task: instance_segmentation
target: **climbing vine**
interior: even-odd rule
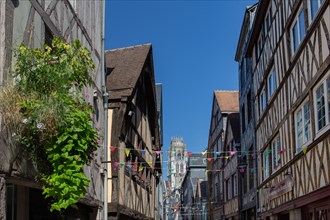
[[[70,44],[64,42],[58,38],[53,40],[51,46],[46,45],[41,49],[30,49],[21,44],[16,53],[17,59],[14,72],[15,84],[11,86],[14,94],[20,94],[15,96],[16,110],[12,115],[12,122],[18,142],[28,157],[32,159],[38,174],[36,178],[42,185],[43,193],[46,198],[51,198],[51,211],[55,210],[60,211],[70,206],[76,207],[78,200],[84,196],[86,192],[85,188],[90,184],[83,171],[83,167],[91,161],[91,155],[98,147],[99,137],[97,132],[92,125],[93,106],[87,102],[82,94],[82,88],[91,85],[92,80],[88,73],[94,70],[94,66],[88,50],[77,40]],[[8,98],[1,94],[0,100]]]

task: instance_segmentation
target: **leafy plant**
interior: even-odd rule
[[[16,125],[11,127],[18,136],[18,141],[28,156],[32,159],[38,172],[37,180],[42,184],[43,194],[47,197],[52,198],[51,211],[56,210],[60,211],[76,204],[85,194],[89,181],[83,171],[83,166],[93,158],[89,155],[98,148],[98,135],[92,124],[93,107],[82,97],[82,88],[91,85],[92,81],[89,72],[95,69],[88,50],[82,46],[78,40],[69,45],[58,38],[53,40],[51,47],[46,45],[41,49],[29,49],[22,44],[16,52],[17,59],[15,73],[15,84],[11,87],[17,92],[11,92],[15,95],[16,107],[17,111],[7,117],[8,124]],[[4,106],[0,106],[1,111],[7,111]],[[11,99],[11,97],[0,97],[0,99]]]

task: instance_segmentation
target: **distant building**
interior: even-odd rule
[[[202,210],[197,209],[196,198],[196,193],[198,182],[203,181],[207,181],[206,166],[207,164],[206,155],[198,154],[191,154],[188,159],[187,171],[182,183],[181,188],[182,195],[181,200],[181,213],[182,219],[194,219],[202,214],[201,212]]]
[[[239,173],[239,208],[242,220],[252,220],[256,219],[257,191],[257,164],[255,134],[254,97],[253,80],[251,58],[246,56],[247,45],[258,4],[246,8],[241,29],[240,35],[235,58],[239,65],[239,90],[240,122],[241,151],[245,153],[242,154],[238,165],[242,167],[245,166],[244,172]]]
[[[211,172],[208,172],[208,192],[209,197],[208,202],[208,211],[209,219],[222,219],[224,215],[224,196],[224,188],[223,183],[224,181],[223,172],[212,172],[219,170],[223,169],[223,161],[221,158],[223,157],[222,153],[224,149],[224,135],[226,130],[227,120],[228,114],[238,112],[239,110],[238,91],[215,91],[213,95],[212,109],[208,142],[207,155],[208,158],[211,158],[211,161],[208,161],[207,169],[211,171]]]
[[[221,155],[225,155],[221,158],[223,161],[223,169],[219,172],[223,172],[224,194],[224,219],[239,219],[239,197],[240,195],[238,186],[239,184],[239,176],[245,172],[245,167],[240,168],[238,165],[239,163],[239,158],[241,157],[240,146],[240,132],[239,113],[230,113],[227,118],[227,122],[225,135],[224,146],[224,153]]]
[[[111,163],[108,167],[109,172],[108,189],[109,219],[154,219],[156,215],[155,210],[158,204],[156,201],[156,186],[161,181],[160,177],[161,169],[161,158],[160,153],[161,149],[159,132],[155,81],[153,65],[152,44],[145,44],[131,47],[117,49],[106,51],[106,59],[107,75],[106,86],[109,93],[108,127],[109,131],[109,146],[112,146],[114,150],[109,152],[108,156]]]
[[[207,209],[208,201],[208,181],[206,180],[201,180],[199,179],[197,183],[195,198],[195,206],[196,214],[194,219],[199,220],[204,220],[208,218],[208,207]]]
[[[172,138],[170,146],[168,149],[168,178],[170,190],[170,196],[169,194],[170,199],[171,213],[169,213],[169,219],[179,219],[180,209],[181,189],[181,185],[183,180],[186,173],[187,159],[187,154],[186,145],[182,138],[174,137],[176,138]]]
[[[256,142],[258,161],[258,187],[259,195],[258,218],[265,219],[329,219],[330,213],[330,84],[330,0],[281,1],[273,0],[260,0],[248,41],[246,55],[251,58],[253,82],[253,93],[255,122]]]

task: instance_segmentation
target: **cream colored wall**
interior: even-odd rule
[[[113,116],[113,111],[114,110],[110,109],[108,111],[108,131],[107,135],[108,137],[107,144],[108,142],[107,159],[109,161],[111,161],[111,153],[110,149],[112,136]],[[108,193],[107,197],[108,203],[110,203],[112,199],[112,169],[113,163],[109,163],[107,164],[108,180]],[[116,150],[118,150],[117,148]]]

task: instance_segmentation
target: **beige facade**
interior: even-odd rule
[[[160,144],[156,102],[156,98],[152,56],[152,48],[149,44],[106,51],[106,61],[108,70],[107,81],[107,89],[109,93],[108,128],[108,142],[111,147],[108,156],[108,208],[108,213],[109,219],[154,219],[156,212],[156,189],[161,173],[161,156],[155,152],[161,149]]]
[[[256,133],[256,145],[258,152],[259,199],[258,216],[262,218],[281,219],[328,219],[330,208],[330,179],[329,172],[330,162],[329,145],[330,111],[329,107],[330,85],[330,72],[329,67],[330,59],[329,50],[330,10],[329,1],[312,1],[308,0],[298,1],[281,1],[273,0],[271,1],[260,1],[248,48],[248,53],[252,59],[253,79],[255,99]]]

